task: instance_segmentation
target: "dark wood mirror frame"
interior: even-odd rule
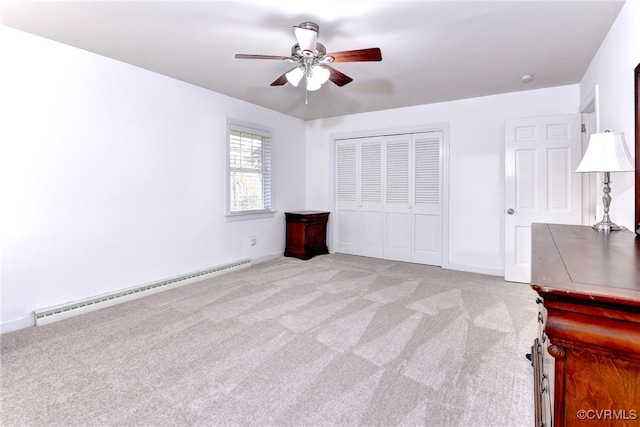
[[[635,69],[634,79],[635,81],[635,209],[636,237],[640,239],[640,63]]]

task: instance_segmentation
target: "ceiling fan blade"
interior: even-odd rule
[[[298,67],[294,67],[286,72],[275,80],[275,81],[271,83],[271,86],[280,86],[285,85],[288,81],[287,76],[286,78],[287,73]]]
[[[281,86],[287,83],[286,74],[286,73],[279,77],[273,82],[269,85],[274,86]]]
[[[324,55],[329,56],[334,58],[333,62],[352,62],[375,61],[381,61],[382,57],[381,52],[379,48],[367,48],[369,49],[364,49],[345,51],[337,52]]]
[[[294,32],[299,46],[302,51],[307,51],[312,53],[316,53],[316,49],[317,37],[318,33],[316,31],[297,26],[294,26]]]
[[[329,70],[330,74],[329,79],[330,80],[337,85],[341,87],[351,82],[353,79],[330,66],[326,65],[323,66]]]
[[[237,59],[260,59],[281,60],[292,60],[292,58],[290,57],[285,56],[265,55],[242,54],[241,54],[236,54],[235,57]]]

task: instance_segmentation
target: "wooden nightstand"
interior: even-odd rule
[[[284,255],[290,257],[296,257],[305,260],[309,259],[317,255],[329,253],[326,243],[326,226],[330,212],[311,211],[285,212],[286,224],[286,245]]]

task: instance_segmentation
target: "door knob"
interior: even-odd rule
[[[513,215],[515,213],[514,209],[510,208],[507,211],[507,212],[509,215]]]

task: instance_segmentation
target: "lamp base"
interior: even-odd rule
[[[612,221],[607,221],[603,220],[593,225],[592,228],[598,231],[608,232],[611,231],[625,231],[628,229],[627,228],[623,226],[618,226],[617,224],[610,222]]]
[[[604,207],[604,212],[603,219],[599,222],[593,225],[592,228],[596,229],[596,230],[605,232],[616,231],[624,231],[628,228],[620,226],[610,221],[609,210],[611,201],[610,192],[610,172],[604,172],[603,183],[603,195],[602,199]]]

